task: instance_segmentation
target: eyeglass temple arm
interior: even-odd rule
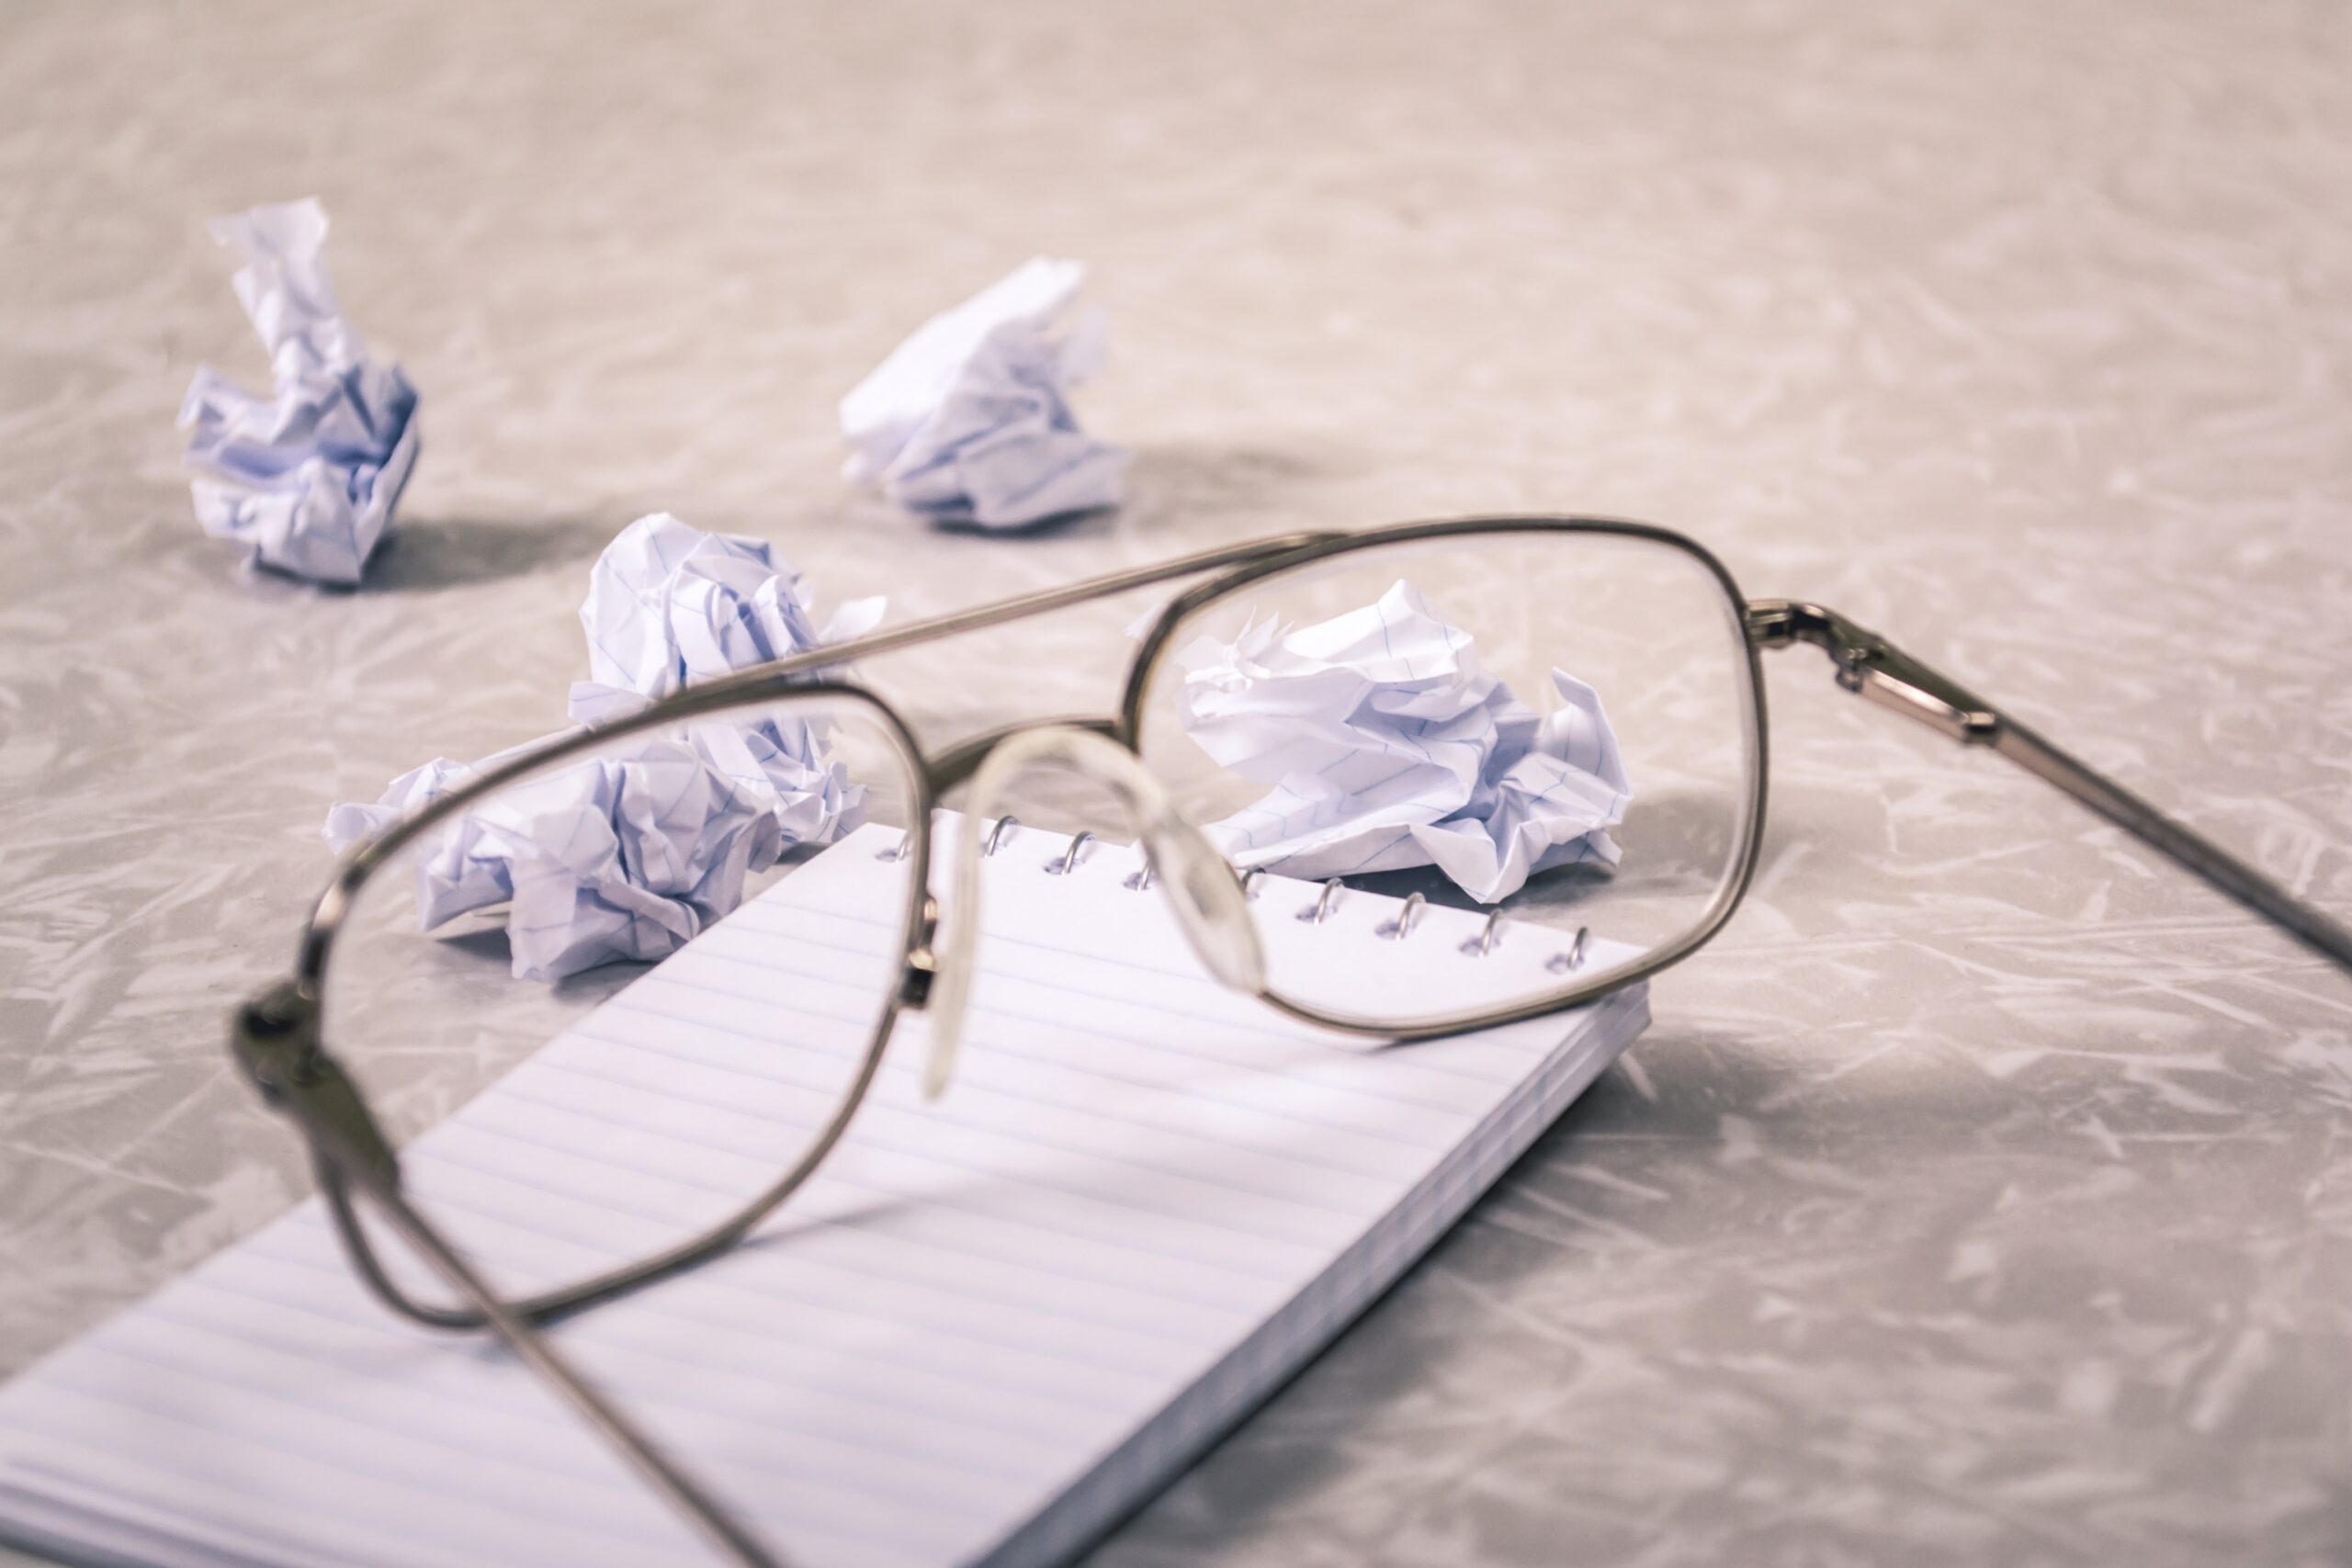
[[[316,1158],[373,1199],[392,1228],[461,1294],[521,1360],[556,1387],[654,1490],[691,1520],[729,1560],[749,1568],[784,1568],[783,1562],[743,1530],[720,1503],[667,1457],[638,1427],[601,1396],[528,1321],[495,1295],[453,1247],[413,1208],[402,1191],[394,1153],[350,1077],[316,1043],[315,1006],[289,984],[241,1010],[232,1027],[232,1050],[270,1106],[288,1115],[304,1133]]]
[[[1966,744],[1985,746],[2059,789],[2295,936],[2347,971],[2352,971],[2352,932],[2214,842],[2176,820],[1959,684],[1838,613],[1817,604],[1788,599],[1749,602],[1745,616],[1748,640],[1758,649],[1774,649],[1803,642],[1823,649],[1836,663],[1838,685]]]

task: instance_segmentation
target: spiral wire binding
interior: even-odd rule
[[[1545,968],[1551,973],[1563,975],[1572,973],[1582,967],[1586,956],[1589,932],[1589,927],[1580,926],[1576,932],[1568,951],[1555,955],[1546,962]]]
[[[1375,935],[1399,942],[1408,935],[1427,900],[1419,891],[1407,895],[1395,918],[1375,927]],[[1498,946],[1506,912],[1498,908],[1491,910],[1477,934],[1460,944],[1458,951],[1466,956],[1485,958]],[[1545,970],[1562,976],[1581,969],[1588,955],[1590,927],[1579,926],[1567,950],[1546,960]],[[1315,902],[1297,912],[1300,922],[1318,925],[1327,922],[1340,894],[1346,891],[1340,877],[1325,881]],[[1067,875],[1077,868],[1083,848],[1096,837],[1091,830],[1080,830],[1062,854],[1043,863],[1047,874]],[[1147,850],[1142,866],[1123,879],[1125,888],[1147,892],[1155,885],[1156,866]],[[1019,826],[1017,818],[1008,816],[997,819],[983,848],[983,855],[994,854],[1006,829]],[[1252,867],[1239,874],[1239,885],[1245,900],[1255,897],[1258,883],[1267,874],[1263,867]],[[903,860],[910,848],[911,835],[903,835],[897,846],[877,852],[876,859],[887,861]]]
[[[1499,931],[1505,913],[1499,907],[1490,913],[1478,934],[1462,944],[1460,950],[1466,956],[1484,957],[1493,951],[1499,940]]]
[[[998,818],[991,828],[981,852],[984,857],[993,856],[997,852],[1007,830],[1019,827],[1018,818],[1009,814]]]
[[[1408,934],[1416,915],[1426,902],[1424,896],[1417,891],[1408,895],[1401,906],[1395,919],[1375,927],[1375,935],[1400,942]]]
[[[1091,830],[1080,830],[1071,840],[1064,853],[1057,859],[1045,863],[1045,869],[1049,874],[1067,875],[1077,868],[1083,847],[1095,837]]]

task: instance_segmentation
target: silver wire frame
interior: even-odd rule
[[[1741,702],[1748,793],[1739,813],[1728,872],[1702,918],[1684,937],[1632,963],[1521,1004],[1396,1029],[1378,1021],[1330,1014],[1266,991],[1260,999],[1296,1019],[1359,1034],[1416,1041],[1565,1010],[1657,974],[1705,944],[1736,910],[1754,871],[1765,816],[1768,748],[1760,652],[1803,641],[1830,654],[1841,686],[1965,743],[1986,746],[2051,784],[2352,971],[2352,933],[2253,868],[1893,646],[1833,612],[1801,601],[1747,601],[1722,563],[1689,536],[1646,524],[1606,519],[1487,516],[1408,524],[1358,533],[1300,533],[1219,548],[885,630],[695,686],[611,726],[568,734],[482,773],[401,820],[347,857],[313,908],[292,976],[243,1005],[232,1022],[232,1052],[266,1100],[293,1118],[305,1137],[344,1247],[359,1275],[394,1312],[437,1328],[492,1330],[569,1398],[639,1471],[733,1561],[764,1567],[777,1562],[730,1514],[573,1371],[537,1326],[699,1263],[741,1239],[796,1190],[840,1139],[873,1079],[900,1010],[923,1006],[933,973],[937,906],[928,893],[932,818],[937,798],[970,776],[998,742],[1037,725],[1012,725],[925,758],[903,721],[879,697],[838,677],[848,663],[1155,584],[1216,573],[1164,607],[1132,660],[1116,716],[1071,720],[1136,749],[1144,698],[1178,625],[1207,604],[1277,574],[1351,552],[1404,543],[1515,535],[1603,536],[1647,542],[1687,556],[1719,585],[1745,660]],[[517,1302],[500,1301],[462,1258],[406,1201],[390,1144],[319,1031],[336,938],[361,888],[399,852],[513,781],[625,738],[761,703],[820,698],[863,708],[902,758],[911,787],[904,850],[909,879],[898,976],[842,1106],[802,1158],[729,1221],[643,1263]],[[358,1218],[358,1203],[369,1202],[470,1304],[456,1309],[417,1303],[390,1278]]]

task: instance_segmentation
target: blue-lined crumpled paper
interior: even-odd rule
[[[852,450],[843,472],[854,483],[878,482],[891,501],[929,518],[1001,529],[1116,503],[1131,456],[1085,434],[1069,407],[1069,390],[1100,370],[1107,334],[1107,316],[1099,310],[1083,311],[1064,333],[1056,329],[1082,286],[1085,269],[1080,263],[1037,256],[969,300],[926,321],[841,402],[842,429]]]
[[[620,756],[603,757],[502,792],[436,836],[418,854],[419,929],[429,931],[469,912],[504,903],[513,972],[517,977],[553,980],[607,962],[666,957],[741,903],[748,875],[773,866],[784,844],[776,811],[756,790],[744,790],[692,741],[656,739]],[[468,780],[478,769],[442,759],[401,777],[375,807],[338,806],[329,815],[325,836],[339,848],[371,834]]]
[[[589,593],[579,613],[589,649],[591,681],[573,685],[569,710],[573,720],[592,725],[610,721],[697,682],[864,635],[880,622],[887,601],[877,597],[844,603],[820,629],[813,619],[813,598],[802,577],[764,541],[697,530],[666,513],[638,519],[615,538],[592,570]]]
[[[417,394],[397,366],[375,362],[340,310],[322,255],[329,221],[317,201],[306,199],[214,220],[209,227],[216,243],[239,249],[246,264],[233,277],[235,290],[271,358],[273,391],[259,397],[232,384],[210,367],[199,367],[184,401],[178,423],[191,432],[186,462],[199,474],[191,483],[196,514],[206,533],[239,543],[252,561],[315,581],[354,585],[391,525],[393,511],[418,456]]]
[[[1562,706],[1539,717],[1498,677],[1481,671],[1471,635],[1442,618],[1407,581],[1397,581],[1373,605],[1308,626],[1250,624],[1231,644],[1204,636],[1175,653],[1184,673],[1175,697],[1180,725],[1216,762],[1233,773],[1273,786],[1262,799],[1204,829],[1234,863],[1311,879],[1433,865],[1477,901],[1507,898],[1538,871],[1579,861],[1615,866],[1621,852],[1610,833],[1633,797],[1616,742],[1596,692],[1555,667],[1549,675]]]
[[[865,791],[828,752],[824,721],[775,716],[696,721],[508,789],[442,830],[419,851],[416,887],[422,930],[503,903],[514,976],[552,980],[606,962],[663,958],[741,903],[748,876],[770,869],[788,845],[828,843],[863,822]],[[572,716],[591,725],[614,721],[689,683],[860,634],[880,619],[882,600],[844,604],[820,634],[802,580],[763,542],[703,532],[660,513],[627,528],[599,558],[582,615],[596,681],[573,686]],[[440,759],[401,776],[375,805],[339,805],[329,812],[324,835],[338,851],[371,836],[516,751],[469,765]]]

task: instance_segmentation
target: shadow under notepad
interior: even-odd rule
[[[1476,1312],[1521,1316],[1510,1304],[1538,1277],[1557,1277],[1590,1292],[1609,1290],[1607,1252],[1577,1246],[1491,1245],[1497,1235],[1520,1239],[1494,1223],[1523,1188],[1584,1152],[1577,1141],[1596,1135],[1713,1139],[1713,1102],[1702,1093],[1660,1099],[1621,1063],[1611,1066],[1551,1124],[1455,1224],[1305,1366],[1225,1434],[1169,1487],[1118,1523],[1082,1562],[1097,1568],[1120,1562],[1158,1561],[1164,1552],[1295,1539],[1299,1518],[1312,1516],[1314,1499],[1362,1474],[1384,1421],[1399,1448],[1457,1439],[1481,1414],[1464,1394],[1459,1410],[1435,1413],[1429,1404],[1456,1382],[1452,1364],[1468,1364],[1489,1348],[1487,1338],[1458,1333],[1459,1296],[1438,1294],[1447,1280],[1469,1281]],[[1652,1053],[1700,1064],[1742,1049],[1740,1041],[1690,1036],[1648,1043]],[[1606,1211],[1631,1199],[1604,1187],[1593,1189],[1589,1225],[1600,1233],[1613,1229]],[[1565,1382],[1577,1373],[1572,1364],[1557,1370]]]

